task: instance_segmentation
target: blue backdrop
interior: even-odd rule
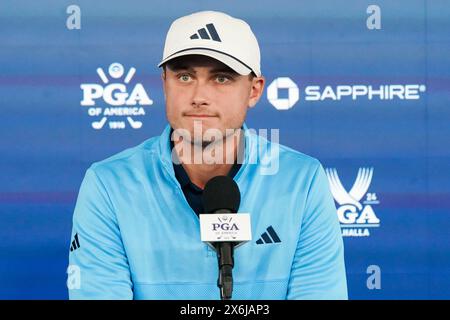
[[[280,128],[280,142],[319,159],[327,170],[338,210],[344,235],[350,299],[449,299],[450,292],[450,0],[307,1],[177,1],[43,1],[1,0],[0,5],[0,110],[1,114],[0,203],[0,299],[67,299],[66,279],[72,215],[79,186],[85,171],[91,163],[105,158],[161,132],[166,123],[160,71],[156,66],[161,57],[166,33],[173,19],[199,10],[218,10],[246,20],[258,37],[262,54],[262,71],[267,81],[266,91],[258,105],[249,112],[247,123],[250,128]],[[103,91],[111,83],[123,83],[127,74],[132,78],[125,85],[129,94],[137,85],[143,88],[153,103],[131,111],[130,119],[120,113],[125,105],[116,106],[99,94],[94,106],[83,105],[83,84],[94,84]],[[353,196],[357,204],[350,205],[341,199],[341,194]],[[380,97],[379,88],[395,94]],[[114,78],[114,72],[123,69],[123,78]],[[142,127],[133,129],[137,121],[142,122]]]

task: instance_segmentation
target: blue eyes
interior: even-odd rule
[[[225,76],[220,76],[220,75],[215,78],[217,79],[221,79],[224,81],[217,81],[220,83],[224,83],[228,81],[229,80],[230,80],[229,78]]]
[[[223,84],[231,80],[231,78],[225,75],[217,75],[215,78],[216,82]],[[182,81],[183,82],[188,82],[193,79],[191,77],[189,74],[182,74],[178,76],[178,79]]]
[[[182,75],[178,78],[184,82],[188,81],[190,77],[189,75]]]

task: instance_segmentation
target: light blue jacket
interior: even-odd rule
[[[69,299],[220,299],[217,283],[218,270],[216,253],[200,239],[199,219],[186,200],[174,173],[169,140],[170,126],[167,126],[161,136],[151,138],[139,145],[92,165],[87,171],[80,189],[74,213],[71,249],[68,264],[77,272],[69,275],[68,283],[77,277],[76,285],[69,286]],[[250,213],[253,240],[235,249],[234,284],[233,299],[348,299],[342,237],[334,203],[325,173],[319,161],[289,148],[269,141],[253,133],[245,127],[245,148],[243,164],[234,178],[241,192],[240,212]]]

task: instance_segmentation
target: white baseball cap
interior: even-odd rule
[[[158,68],[168,61],[177,57],[194,54],[208,56],[217,60],[223,63],[241,75],[248,75],[253,71],[257,76],[261,76],[260,63],[260,50],[257,40],[250,27],[244,20],[234,18],[224,13],[215,11],[201,11],[176,19],[171,25],[167,34],[164,48],[162,61],[158,64]]]

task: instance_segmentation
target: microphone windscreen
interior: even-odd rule
[[[224,209],[234,213],[238,211],[240,204],[240,193],[239,188],[237,184],[233,179],[228,176],[216,176],[209,180],[206,184],[202,196],[205,213],[212,213]]]

